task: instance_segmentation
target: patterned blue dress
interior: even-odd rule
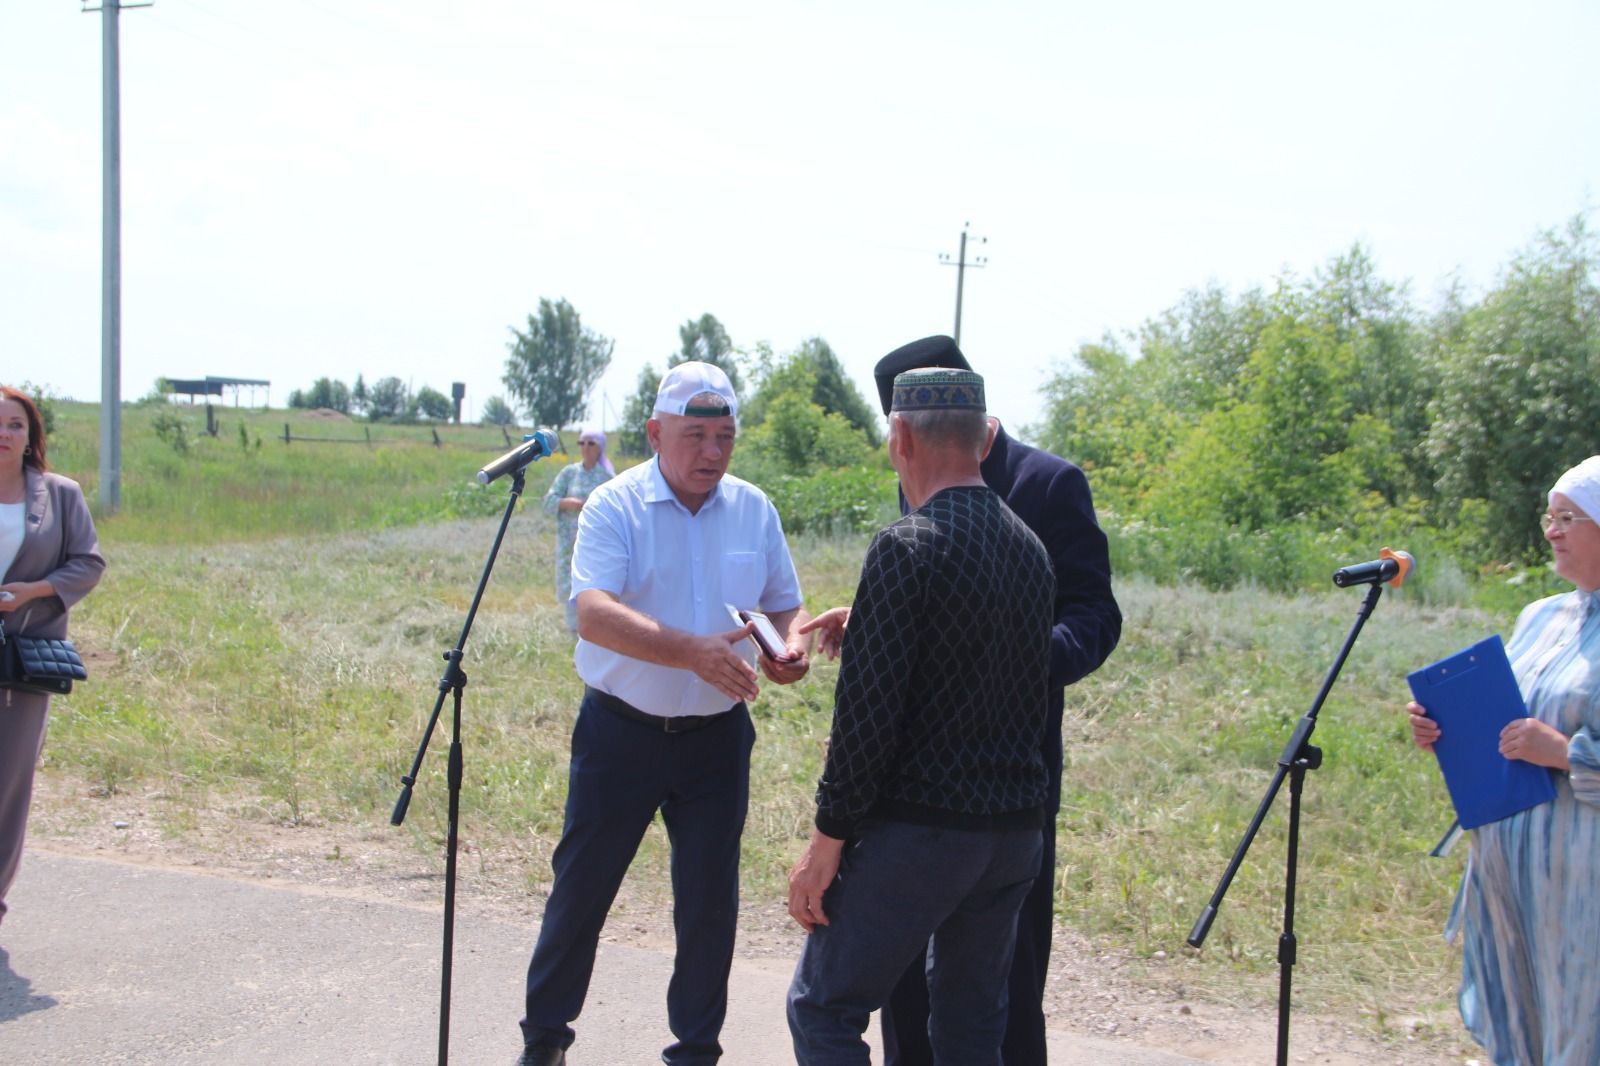
[[[1465,1026],[1498,1066],[1600,1066],[1600,742],[1600,594],[1576,591],[1534,602],[1520,616],[1507,651],[1530,714],[1569,736],[1570,773],[1554,772],[1557,799],[1475,830],[1467,868],[1446,933],[1462,937],[1464,974],[1458,1003]]]
[[[555,562],[555,572],[557,595],[565,610],[567,629],[576,633],[577,620],[575,604],[571,600],[571,560],[578,527],[579,512],[559,511],[559,502],[566,497],[585,499],[599,485],[614,476],[598,463],[587,471],[581,462],[571,464],[562,469],[553,481],[542,501],[543,511],[557,518],[557,540]]]

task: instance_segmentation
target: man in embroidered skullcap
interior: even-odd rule
[[[1044,757],[1051,774],[1040,873],[1021,910],[1009,984],[1007,1028],[1002,1048],[1003,1066],[1044,1066],[1047,1056],[1043,996],[1054,929],[1055,815],[1059,808],[1063,749],[1060,729],[1065,689],[1099,668],[1120,641],[1121,615],[1113,594],[1107,540],[1097,521],[1085,473],[1067,460],[1012,439],[998,420],[990,418],[994,439],[980,469],[984,480],[1042,541],[1055,569],[1049,676],[1050,726],[1044,737]],[[928,1038],[928,995],[924,957],[911,963],[881,1014],[886,1066],[932,1066],[933,1057]],[[891,412],[895,376],[910,368],[929,367],[970,370],[968,360],[949,336],[931,336],[906,344],[878,361],[875,376],[885,414]],[[807,625],[821,630],[823,650],[835,651],[849,616],[849,608],[834,608]]]
[[[1055,570],[1049,669],[1050,723],[1043,740],[1049,782],[1040,873],[1021,909],[1009,983],[1007,1032],[1001,1049],[1004,1066],[1045,1066],[1047,1055],[1043,998],[1054,928],[1055,876],[1055,816],[1059,809],[1063,750],[1061,731],[1065,689],[1099,668],[1119,643],[1122,616],[1113,595],[1107,538],[1098,525],[1087,478],[1077,466],[1057,456],[1014,440],[998,420],[989,419],[995,436],[980,469],[984,480],[1043,542]],[[928,1039],[928,992],[923,958],[912,962],[881,1015],[886,1066],[932,1066],[933,1058]],[[906,344],[881,358],[874,371],[885,415],[890,412],[895,376],[916,366],[971,370],[965,355],[949,336],[931,336]],[[832,612],[818,620],[826,650],[836,638],[841,614]]]
[[[887,448],[911,512],[873,537],[843,639],[832,726],[810,845],[790,875],[789,912],[809,933],[791,985],[787,1015],[800,1066],[869,1062],[863,1034],[870,1011],[881,1007],[913,958],[929,945],[930,1038],[939,1062],[996,1065],[1006,1022],[1006,988],[1019,907],[1037,876],[1050,780],[1045,758],[1054,577],[1045,547],[984,481],[979,467],[991,443],[982,377],[965,370],[913,369],[895,377]]]

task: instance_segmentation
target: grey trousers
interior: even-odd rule
[[[0,689],[0,920],[6,912],[5,897],[18,871],[22,855],[36,764],[44,743],[50,696]]]

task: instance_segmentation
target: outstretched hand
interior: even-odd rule
[[[804,635],[819,630],[818,651],[832,659],[838,659],[851,611],[849,605],[830,609],[821,613],[798,627],[798,633]]]
[[[738,628],[714,635],[696,638],[691,657],[690,666],[694,673],[729,698],[736,701],[752,701],[759,695],[756,671],[733,648],[734,644],[749,637],[753,629],[753,624],[748,623]]]

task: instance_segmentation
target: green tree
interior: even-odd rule
[[[1438,470],[1437,516],[1447,520],[1464,511],[1482,516],[1480,535],[1486,549],[1502,559],[1542,551],[1540,532],[1534,519],[1551,484],[1565,469],[1600,450],[1600,391],[1595,385],[1600,363],[1600,246],[1580,215],[1559,232],[1547,232],[1515,258],[1494,289],[1475,307],[1446,306],[1434,354],[1437,391],[1429,407],[1432,423],[1426,435],[1426,452]]]
[[[775,475],[805,476],[821,470],[866,464],[878,442],[875,419],[845,375],[840,363],[823,340],[814,338],[776,362],[764,351],[761,363],[763,373],[755,394],[741,411],[743,459],[736,457],[743,475],[758,480]],[[853,407],[867,428],[856,425],[846,415],[819,402],[819,396],[841,407]]]
[[[741,419],[753,427],[762,423],[768,416],[769,406],[776,397],[798,390],[823,411],[838,415],[856,429],[874,449],[881,443],[881,415],[864,398],[845,370],[842,362],[822,337],[808,338],[782,359],[775,361],[765,351],[761,359],[762,375],[755,394],[741,410]]]
[[[872,450],[863,434],[840,415],[825,411],[800,391],[788,391],[772,399],[765,421],[745,434],[740,446],[750,451],[755,458],[775,466],[780,473],[803,476],[818,470],[860,465],[867,461]]]
[[[291,393],[290,405],[311,408],[324,408],[349,414],[351,406],[351,393],[349,388],[341,381],[324,377],[318,379],[306,393]],[[297,404],[293,401],[298,394],[302,402]]]
[[[352,410],[359,413],[365,410],[369,401],[368,389],[362,374],[358,373],[351,391],[351,406]]]
[[[1380,279],[1366,250],[1357,245],[1318,271],[1308,295],[1316,316],[1330,326],[1338,340],[1351,346],[1355,367],[1349,400],[1355,416],[1367,420],[1363,433],[1373,448],[1381,444],[1386,455],[1369,454],[1357,464],[1367,487],[1392,504],[1432,494],[1433,472],[1422,453],[1429,422],[1427,411],[1435,383],[1424,361],[1425,334],[1403,287]]]
[[[414,397],[415,407],[422,417],[435,421],[447,421],[452,417],[454,406],[451,398],[428,386],[423,386]]]
[[[640,369],[634,393],[624,402],[621,426],[618,432],[618,454],[649,455],[651,451],[646,434],[646,422],[652,417],[656,396],[659,389],[662,375],[652,366],[647,364]]]
[[[614,342],[583,326],[578,313],[565,299],[554,302],[541,298],[537,316],[528,316],[526,333],[512,328],[513,340],[502,379],[510,396],[517,400],[535,424],[561,427],[581,419],[586,408],[586,396],[610,362]]]
[[[1339,341],[1330,326],[1286,309],[1264,331],[1244,370],[1241,398],[1208,413],[1182,439],[1171,457],[1166,477],[1151,492],[1152,511],[1166,518],[1190,518],[1260,529],[1304,515],[1339,516],[1348,511],[1359,488],[1347,454],[1353,413],[1350,400],[1356,365],[1350,345]]]
[[[369,418],[375,421],[384,420],[401,420],[408,416],[412,408],[412,401],[409,390],[403,381],[397,377],[391,376],[377,380],[371,387],[368,396],[367,413]]]
[[[483,425],[512,426],[516,425],[516,416],[513,410],[500,395],[490,397],[485,403],[480,420]]]
[[[1111,337],[1097,344],[1085,344],[1073,355],[1071,367],[1046,381],[1046,419],[1038,437],[1047,450],[1072,459],[1093,478],[1097,505],[1114,510],[1137,511],[1148,476],[1166,462],[1181,435],[1194,425],[1194,415],[1176,412],[1145,386],[1149,364],[1134,359]]]
[[[1165,519],[1171,506],[1254,528],[1319,511],[1332,513],[1371,493],[1392,507],[1430,494],[1427,465],[1414,460],[1426,428],[1426,402],[1433,386],[1422,356],[1422,331],[1401,287],[1382,281],[1359,245],[1306,279],[1284,278],[1270,294],[1255,288],[1234,299],[1215,286],[1186,294],[1177,306],[1145,323],[1134,336],[1139,348],[1132,356],[1115,337],[1081,347],[1065,368],[1046,383],[1047,414],[1038,435],[1044,445],[1090,470],[1103,501],[1135,515],[1147,508]]]
[[[698,318],[689,320],[679,327],[680,350],[668,358],[668,368],[689,361],[707,362],[719,367],[727,374],[737,396],[743,398],[743,383],[738,355],[725,328],[713,314],[705,313]]]

